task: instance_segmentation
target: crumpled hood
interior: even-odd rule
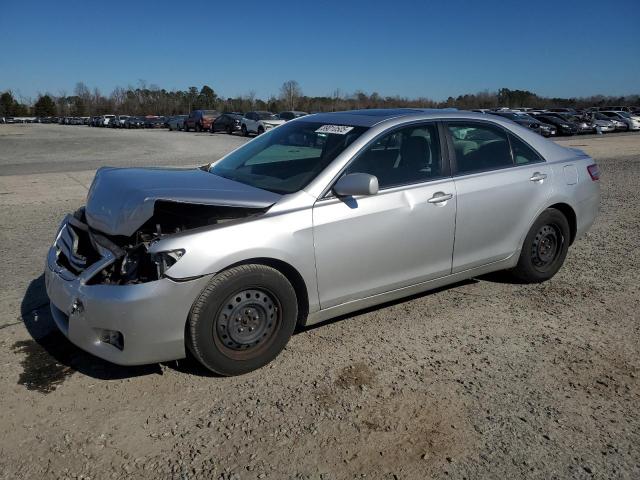
[[[160,200],[195,204],[253,208],[267,208],[274,204],[281,196],[277,194],[218,176],[199,169],[143,168],[122,168],[102,167],[97,171],[89,191],[85,211],[87,222],[91,227],[109,235],[118,235],[131,236],[153,215],[155,201]]]

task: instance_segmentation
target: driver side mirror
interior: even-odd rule
[[[333,192],[338,196],[374,195],[378,193],[379,186],[377,177],[373,175],[364,173],[352,173],[343,176],[336,182],[333,188]]]

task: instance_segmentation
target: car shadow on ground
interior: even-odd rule
[[[423,292],[418,293],[405,297],[380,304],[343,315],[332,318],[310,326],[299,329],[295,334],[299,334],[311,331],[315,329],[351,318],[357,316],[400,304],[430,295],[436,294],[445,291],[461,287],[461,286],[474,284],[480,281],[474,278],[472,279],[462,280],[462,281]]]
[[[21,303],[21,316],[25,326],[32,338],[14,343],[13,351],[23,355],[21,362],[24,371],[19,375],[18,383],[23,385],[28,389],[48,393],[54,390],[76,371],[99,380],[114,380],[154,374],[163,374],[159,364],[130,367],[119,366],[105,361],[85,352],[74,345],[58,330],[50,313],[48,297],[46,293],[44,275],[40,275],[29,284]]]
[[[116,380],[163,373],[163,366],[180,373],[203,377],[219,377],[204,367],[188,352],[186,359],[160,364],[137,366],[118,366],[87,353],[72,344],[58,329],[51,315],[43,274],[29,284],[21,304],[21,314],[25,327],[32,338],[16,342],[13,346],[14,352],[24,355],[21,361],[23,371],[19,376],[18,383],[29,389],[45,393],[52,392],[69,377],[77,372],[98,380]],[[471,279],[360,310],[324,321],[320,323],[298,329],[294,334],[298,335],[360,315],[465,285],[476,283],[479,280]]]

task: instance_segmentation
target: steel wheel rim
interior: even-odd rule
[[[554,264],[560,254],[564,242],[564,238],[560,229],[556,224],[546,224],[540,228],[536,234],[532,243],[531,258],[533,266],[539,269],[543,270],[548,268]]]
[[[213,334],[215,343],[226,355],[236,359],[249,359],[269,346],[272,342],[281,323],[281,310],[277,298],[271,293],[263,289],[253,288],[247,288],[229,296],[217,313]]]

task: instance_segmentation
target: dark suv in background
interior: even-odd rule
[[[184,121],[184,131],[194,130],[198,132],[211,129],[211,126],[214,120],[220,116],[220,112],[213,110],[194,110]]]
[[[228,134],[232,134],[233,132],[240,131],[241,127],[241,122],[243,114],[238,112],[228,112],[224,113],[213,121],[211,125],[211,132],[213,133],[221,131],[224,131]]]

